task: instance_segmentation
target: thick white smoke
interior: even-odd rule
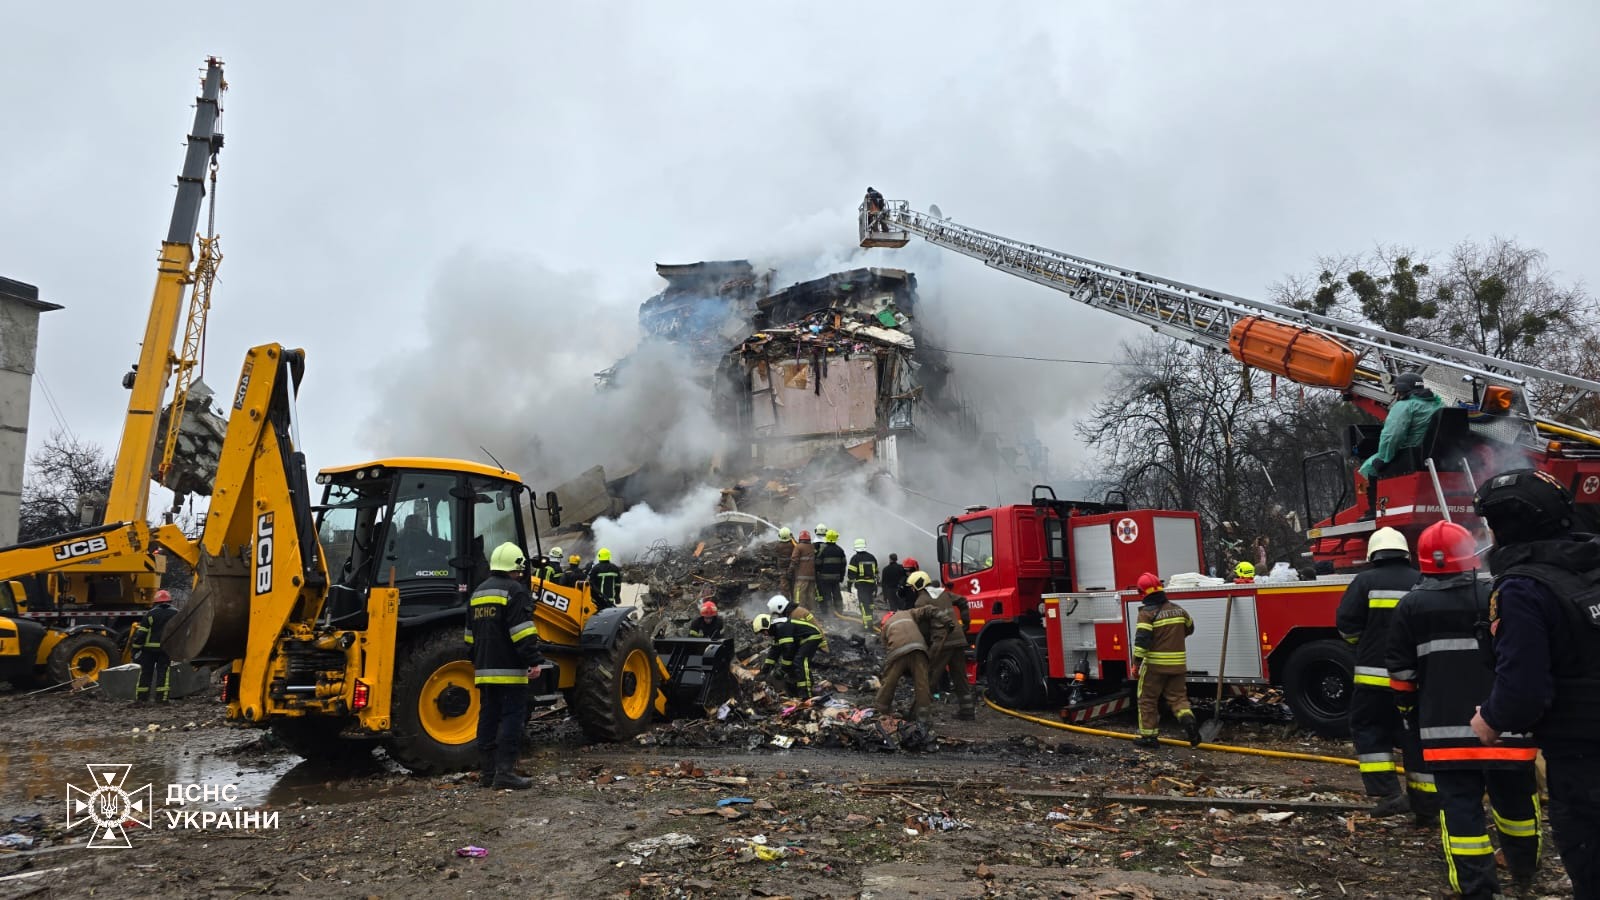
[[[719,489],[699,485],[664,512],[657,512],[647,503],[637,504],[615,519],[604,517],[598,519],[591,525],[596,546],[609,549],[616,561],[630,561],[637,558],[659,541],[675,547],[684,544],[714,523],[720,496]]]
[[[653,288],[653,274],[643,270],[637,286],[603,294],[591,277],[553,271],[530,261],[506,258],[461,258],[430,293],[423,321],[409,331],[415,340],[374,373],[381,401],[367,422],[374,454],[452,456],[486,461],[481,446],[542,491],[599,463],[611,469],[647,462],[702,473],[722,441],[702,381],[705,373],[692,366],[680,347],[653,342],[641,346],[615,378],[615,389],[597,392],[595,375],[633,350],[638,339],[637,306]]]

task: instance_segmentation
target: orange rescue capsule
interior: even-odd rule
[[[1337,339],[1309,328],[1278,322],[1258,316],[1240,319],[1230,330],[1229,344],[1231,355],[1246,365],[1285,377],[1304,385],[1344,389],[1352,385],[1357,359],[1356,353]]]

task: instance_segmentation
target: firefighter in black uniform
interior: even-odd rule
[[[837,543],[839,536],[838,532],[829,530],[816,550],[816,569],[817,587],[820,599],[819,612],[837,615],[843,612],[842,586],[847,574],[848,563],[845,552]]]
[[[526,563],[524,551],[514,543],[507,542],[495,548],[490,557],[490,574],[471,595],[465,638],[471,649],[480,704],[477,739],[482,771],[481,784],[496,788],[529,789],[533,781],[515,772],[527,715],[529,677],[546,663],[539,650],[532,592],[519,576]]]
[[[612,555],[610,549],[602,548],[597,551],[597,560],[590,569],[589,576],[592,598],[598,610],[604,610],[615,606],[620,599],[621,569],[611,561]]]
[[[866,540],[859,538],[854,541],[854,553],[848,561],[847,574],[852,584],[860,610],[863,627],[870,630],[873,628],[873,617],[878,585],[879,569],[876,557],[867,550]]]
[[[1436,783],[1445,858],[1451,887],[1463,898],[1492,898],[1500,895],[1495,856],[1483,810],[1483,798],[1487,791],[1507,866],[1519,888],[1530,886],[1537,870],[1539,853],[1538,791],[1534,769],[1535,748],[1526,735],[1508,736],[1490,748],[1480,744],[1469,721],[1492,687],[1493,675],[1480,648],[1478,633],[1488,623],[1490,586],[1477,578],[1477,552],[1472,534],[1455,522],[1435,522],[1418,538],[1417,555],[1424,578],[1395,608],[1387,657],[1391,683],[1397,693],[1414,695],[1424,761]]]
[[[1495,545],[1488,558],[1496,582],[1489,613],[1495,664],[1493,687],[1470,724],[1482,744],[1492,748],[1508,742],[1513,734],[1529,733],[1545,757],[1550,819],[1556,845],[1578,900],[1600,899],[1600,759],[1600,571],[1600,545],[1592,536],[1572,534],[1575,512],[1572,496],[1548,474],[1530,469],[1510,470],[1485,482],[1476,496],[1476,510],[1493,532]]]
[[[1379,818],[1414,812],[1419,822],[1435,820],[1437,807],[1433,779],[1423,771],[1414,723],[1408,728],[1397,707],[1395,693],[1391,690],[1387,658],[1390,620],[1399,601],[1421,579],[1417,568],[1412,564],[1406,539],[1399,531],[1386,526],[1375,531],[1367,541],[1367,557],[1372,566],[1355,577],[1344,594],[1337,611],[1337,628],[1344,639],[1356,646],[1354,689],[1350,705],[1350,727],[1366,794],[1379,800],[1370,815]],[[1394,748],[1403,747],[1407,782],[1406,795],[1399,790]]]
[[[888,557],[888,561],[882,568],[880,581],[881,587],[881,593],[888,608],[894,612],[904,608],[901,604],[899,598],[899,590],[905,583],[909,574],[907,568],[901,564],[897,554],[891,553]]]
[[[690,623],[688,630],[689,636],[717,640],[723,636],[724,626],[724,620],[719,614],[716,604],[710,600],[706,600],[701,604],[700,615]]]
[[[141,670],[136,692],[136,701],[167,702],[170,697],[170,658],[162,647],[162,635],[167,624],[177,613],[172,606],[170,593],[164,589],[157,592],[151,609],[135,628],[132,637],[132,647]]]

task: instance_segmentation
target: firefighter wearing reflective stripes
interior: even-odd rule
[[[470,646],[480,704],[477,741],[485,786],[519,789],[530,787],[532,781],[515,773],[526,718],[530,670],[545,664],[538,647],[538,633],[534,618],[534,599],[526,584],[513,575],[525,565],[524,553],[515,543],[507,542],[494,549],[490,561],[491,575],[481,583],[470,597],[465,638]]]
[[[621,569],[611,561],[611,550],[602,547],[597,553],[597,562],[590,568],[589,577],[593,601],[599,610],[607,609],[616,605],[620,598],[621,576]]]
[[[873,616],[878,587],[879,569],[876,557],[868,551],[865,539],[856,539],[854,543],[854,553],[848,561],[847,575],[855,593],[864,627],[869,629],[873,628]]]
[[[813,675],[811,661],[823,642],[823,632],[811,621],[785,618],[773,618],[769,629],[773,640],[763,667],[775,665],[794,694],[802,698],[811,698],[813,689]]]
[[[177,614],[171,604],[171,594],[165,590],[159,590],[150,611],[135,627],[132,637],[131,646],[141,670],[136,690],[136,700],[166,702],[170,697],[170,658],[160,643],[166,624]]]
[[[1505,860],[1515,881],[1528,884],[1537,869],[1540,847],[1538,792],[1533,765],[1535,749],[1527,735],[1507,735],[1495,746],[1481,745],[1470,724],[1477,707],[1487,696],[1494,680],[1476,637],[1489,616],[1489,585],[1477,579],[1475,541],[1465,527],[1440,521],[1424,531],[1417,544],[1423,579],[1397,606],[1392,624],[1388,664],[1393,689],[1414,696],[1424,761],[1436,782],[1443,842],[1451,887],[1465,898],[1486,898],[1500,894],[1494,854],[1483,811],[1483,796],[1487,792]]]
[[[1193,747],[1199,745],[1199,730],[1187,698],[1187,679],[1186,638],[1194,632],[1194,623],[1188,613],[1168,599],[1158,578],[1149,572],[1139,577],[1138,586],[1143,596],[1136,623],[1133,654],[1138,673],[1139,745],[1149,747],[1157,746],[1160,720],[1159,703],[1163,696],[1184,728]]]
[[[1368,540],[1367,557],[1372,567],[1358,574],[1347,588],[1338,607],[1336,622],[1341,636],[1356,647],[1354,687],[1350,705],[1350,726],[1365,791],[1380,801],[1372,811],[1373,817],[1386,817],[1411,811],[1432,820],[1437,811],[1433,780],[1423,768],[1413,722],[1409,728],[1390,687],[1387,659],[1390,625],[1396,605],[1421,577],[1412,564],[1406,538],[1392,527],[1379,528]],[[1403,747],[1409,799],[1399,789],[1394,748]]]
[[[917,598],[912,609],[931,608],[947,611],[951,616],[954,626],[943,631],[942,637],[928,619],[922,625],[930,656],[929,670],[932,687],[936,690],[941,687],[941,678],[948,678],[958,702],[957,718],[967,720],[975,719],[975,700],[973,687],[968,677],[967,664],[967,634],[970,627],[970,616],[966,598],[952,591],[948,591],[935,598],[928,589],[932,579],[926,572],[917,571],[910,576],[907,585],[917,591]]]

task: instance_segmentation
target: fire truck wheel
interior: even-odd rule
[[[1284,671],[1284,684],[1287,700],[1297,720],[1301,726],[1322,736],[1332,738],[1349,738],[1349,708],[1353,687],[1354,649],[1343,640],[1325,639],[1309,643],[1293,652]]]
[[[1044,685],[1033,652],[1021,638],[1012,638],[996,643],[989,656],[986,668],[988,691],[998,705],[1014,709],[1037,708],[1044,700]]]

